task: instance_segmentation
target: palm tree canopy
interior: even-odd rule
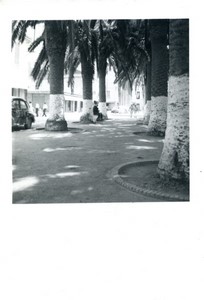
[[[112,40],[113,46],[113,51],[111,56],[110,63],[112,64],[116,74],[116,78],[115,82],[119,82],[123,87],[128,80],[132,90],[133,81],[138,78],[144,73],[145,66],[147,61],[149,57],[148,53],[145,47],[145,25],[144,20],[115,20],[111,21],[110,34]]]
[[[96,60],[97,69],[106,67],[108,58],[109,64],[113,66],[116,76],[115,82],[119,82],[123,86],[128,80],[131,87],[135,79],[139,77],[143,73],[145,64],[149,57],[145,47],[145,31],[144,20],[70,20],[66,21],[57,21],[58,30],[63,30],[66,35],[66,46],[67,48],[65,56],[65,73],[68,74],[68,86],[73,84],[75,72],[81,61],[82,57],[87,60],[92,70],[92,75],[94,75],[94,61]],[[49,70],[49,63],[46,49],[45,48],[45,30],[42,35],[33,41],[28,50],[30,52],[34,51],[41,44],[42,48],[31,73],[31,75],[36,82],[37,89]],[[17,39],[21,44],[25,39],[28,27],[35,28],[38,23],[42,23],[45,21],[13,21],[12,26],[12,47]]]

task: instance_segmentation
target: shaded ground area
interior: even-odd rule
[[[145,195],[134,193],[117,184],[109,173],[115,166],[137,160],[144,161],[148,159],[159,160],[163,145],[163,140],[159,138],[147,136],[145,132],[146,126],[137,124],[135,119],[128,116],[111,116],[108,120],[101,123],[86,125],[75,122],[74,118],[68,118],[68,132],[46,132],[43,128],[46,119],[38,119],[33,129],[16,131],[12,133],[13,139],[13,203],[63,203],[96,202],[137,202],[158,201],[157,197],[152,197]],[[131,179],[134,183],[134,174],[129,173]],[[150,180],[151,176],[145,178],[145,182]],[[132,134],[136,132],[140,132],[140,134]]]
[[[119,174],[125,182],[135,185],[140,188],[151,190],[159,194],[165,194],[167,199],[173,197],[181,199],[189,199],[189,183],[180,182],[175,180],[162,180],[157,173],[157,167],[158,163],[156,160],[155,162],[132,164],[125,166],[119,170]]]

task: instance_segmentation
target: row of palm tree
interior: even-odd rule
[[[74,85],[74,74],[79,64],[81,64],[83,89],[83,110],[81,120],[86,119],[91,117],[92,109],[92,82],[94,74],[94,64],[96,60],[98,79],[99,77],[99,108],[105,118],[107,117],[106,104],[106,92],[105,81],[107,70],[107,64],[111,65],[115,70],[116,78],[115,82],[118,82],[122,87],[128,81],[132,93],[133,83],[136,77],[141,74],[144,67],[145,58],[145,48],[140,45],[139,34],[139,30],[136,34],[136,28],[139,28],[141,21],[123,20],[79,20],[75,21],[44,21],[45,29],[41,36],[36,39],[30,46],[28,50],[32,51],[40,44],[44,45],[35,64],[31,74],[36,82],[38,88],[45,76],[49,71],[50,87],[54,84],[58,85],[57,77],[51,82],[51,78],[53,77],[50,64],[53,63],[52,55],[48,54],[52,46],[57,52],[57,44],[60,45],[57,36],[61,35],[64,40],[63,47],[59,47],[59,51],[63,51],[65,72],[69,75],[68,85]],[[18,39],[21,43],[26,34],[26,29],[30,26],[34,27],[39,22],[35,21],[15,21],[13,24],[13,41]],[[57,126],[61,130],[63,129],[58,121],[54,126],[53,119],[60,114],[51,112],[52,118],[52,122],[48,119],[51,126],[46,126],[46,130],[57,130]],[[60,107],[59,102],[59,98],[53,97],[53,87],[50,96],[50,106],[56,109]],[[52,105],[54,100],[57,104],[56,106]],[[57,54],[53,54],[53,57],[57,58]],[[48,42],[51,38],[52,45]],[[61,74],[64,74],[61,67]],[[53,32],[50,31],[53,27]]]
[[[112,65],[116,75],[116,82],[123,86],[128,82],[131,90],[137,78],[144,75],[146,86],[146,99],[148,106],[152,108],[147,112],[148,134],[165,136],[165,143],[158,169],[161,176],[167,176],[175,178],[188,179],[189,175],[188,98],[188,39],[188,20],[182,19],[167,20],[163,19],[156,20],[89,20],[67,21],[44,21],[45,29],[42,35],[28,48],[31,52],[39,43],[43,43],[43,47],[32,73],[38,84],[49,69],[50,91],[50,102],[51,114],[46,124],[46,130],[67,130],[67,125],[63,113],[64,90],[63,83],[64,69],[69,75],[69,85],[74,83],[74,73],[77,67],[81,62],[83,88],[83,110],[81,120],[89,118],[92,110],[92,82],[94,74],[94,60],[96,62],[99,79],[99,104],[104,115],[106,115],[105,104],[105,80],[107,63]],[[35,27],[38,21],[14,21],[13,26],[13,42],[17,39],[21,42],[24,40],[28,26]]]
[[[147,22],[149,37],[146,34],[146,42],[151,50],[151,60],[146,65],[147,77],[146,75],[147,98],[151,108],[150,110],[148,124],[148,133],[152,135],[165,136],[164,145],[160,160],[158,166],[158,172],[161,177],[171,178],[189,181],[189,19],[172,19],[168,20],[162,19],[157,20],[155,19]]]

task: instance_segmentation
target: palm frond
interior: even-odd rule
[[[45,39],[44,34],[45,36],[45,31],[43,31],[42,35],[36,39],[32,42],[28,49],[29,52],[33,52],[43,41],[44,44]]]
[[[35,85],[36,89],[40,89],[39,88],[42,82],[46,76],[49,72],[49,63],[47,60],[46,62],[40,71],[36,79],[36,83]]]
[[[32,20],[22,20],[18,21],[14,20],[16,21],[12,21],[12,49],[16,41],[20,41],[18,42],[23,43],[26,37],[27,29],[30,27],[35,28],[36,24],[42,23],[42,21]]]
[[[14,45],[17,40],[19,41],[19,36],[22,29],[24,25],[25,21],[13,21],[12,24],[12,49]]]
[[[31,75],[35,81],[38,78],[41,68],[43,64],[43,63],[47,63],[48,62],[48,58],[45,47],[43,47],[39,54],[38,58],[37,59],[31,72]]]

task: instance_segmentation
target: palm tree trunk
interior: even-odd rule
[[[149,123],[148,128],[148,133],[151,135],[164,136],[166,128],[167,106],[167,93],[168,71],[168,59],[167,40],[168,20],[150,20],[150,36],[151,40],[152,62],[151,90],[151,111]]]
[[[151,107],[151,62],[150,60],[147,64],[146,70],[146,74],[145,91],[145,107],[144,120],[144,124],[148,125],[150,117]]]
[[[92,110],[93,106],[92,99],[92,87],[93,73],[93,69],[91,63],[87,60],[86,56],[82,53],[81,54],[81,60],[82,74],[83,94],[83,105],[82,114],[80,120],[82,122],[86,121],[84,122],[92,121],[93,112]]]
[[[170,76],[168,90],[169,94],[167,118],[167,127],[163,151],[159,162],[158,169],[160,176],[164,177],[184,180],[189,181],[189,20],[185,19],[174,19],[170,20],[169,37],[170,70],[169,71]]]
[[[106,63],[105,65],[100,67],[98,71],[99,81],[99,111],[103,114],[103,118],[107,119],[106,99]]]
[[[64,59],[66,47],[66,38],[65,33],[59,26],[57,21],[45,21],[45,40],[46,50],[48,55],[50,70],[50,89],[49,112],[49,117],[46,122],[45,129],[49,131],[61,131],[67,130],[67,123],[64,117]]]

